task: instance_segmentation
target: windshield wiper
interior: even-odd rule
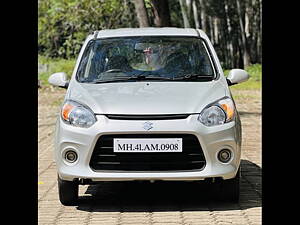
[[[88,82],[93,84],[104,83],[120,82],[133,81],[139,80],[137,81],[144,80],[172,80],[171,78],[161,77],[157,77],[141,75],[133,75],[135,76],[120,78],[116,79],[104,80],[95,80],[90,82]]]
[[[186,74],[186,75],[182,77],[174,78],[174,80],[196,80],[207,81],[211,81],[213,79],[213,75],[209,75],[197,74]]]
[[[172,78],[157,76],[152,76],[150,75],[146,76],[142,74],[138,75],[134,75],[127,79],[130,80],[172,80]]]
[[[212,75],[190,74],[188,74],[182,77],[174,78],[165,77],[157,76],[146,76],[142,74],[138,75],[134,75],[130,77],[124,77],[115,79],[103,80],[95,80],[90,82],[88,82],[93,84],[104,83],[121,82],[132,81],[151,80],[167,80],[171,81],[186,80],[193,80],[210,81],[214,78],[213,77]]]
[[[106,83],[119,82],[123,82],[129,80],[127,79],[111,79],[109,80],[95,80],[88,83],[96,84],[101,83]]]

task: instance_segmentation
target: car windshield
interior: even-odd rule
[[[155,37],[134,37],[116,38],[98,39],[90,42],[84,52],[77,74],[77,81],[82,82],[95,83],[120,81],[139,80],[165,80],[169,81],[184,80],[202,81],[204,78],[212,80],[214,75],[212,66],[205,46],[202,40],[198,38],[188,37]]]

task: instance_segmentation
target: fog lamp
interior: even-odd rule
[[[72,151],[67,151],[65,154],[65,158],[67,162],[72,163],[74,163],[77,159],[78,157],[76,152]]]
[[[230,161],[231,157],[231,151],[227,149],[222,149],[224,150],[219,151],[218,156],[218,160],[222,162],[222,163],[226,163]]]

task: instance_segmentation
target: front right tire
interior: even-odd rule
[[[74,205],[77,203],[78,199],[78,192],[79,186],[77,182],[73,181],[66,181],[59,178],[59,175],[58,178],[58,185],[59,199],[62,204],[68,206]]]

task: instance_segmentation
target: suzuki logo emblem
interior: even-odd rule
[[[146,130],[149,130],[153,128],[152,124],[153,125],[154,124],[150,122],[146,122],[143,124],[143,128]]]

